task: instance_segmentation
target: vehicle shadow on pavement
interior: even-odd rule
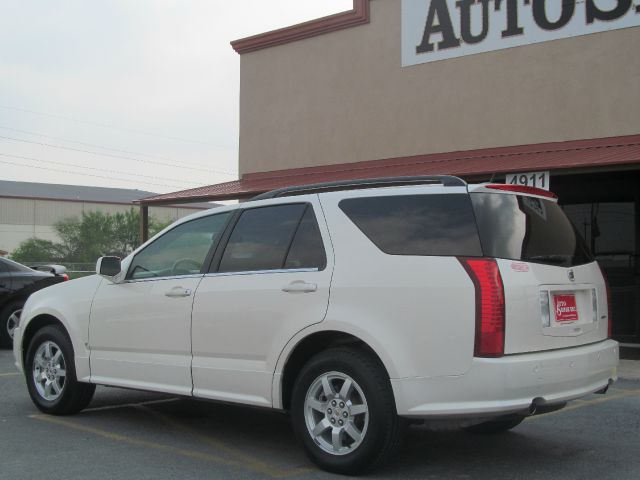
[[[152,449],[189,459],[201,460],[221,467],[226,466],[248,478],[329,478],[334,476],[321,471],[310,463],[293,433],[288,416],[274,411],[140,392],[102,388],[89,408],[76,416],[64,417],[58,423],[117,441]],[[588,477],[611,478],[612,472],[621,471],[609,462],[601,462],[601,455],[616,446],[611,444],[612,439],[591,434],[598,425],[594,419],[594,409],[606,409],[608,404],[599,404],[583,409],[589,402],[582,402],[560,415],[545,415],[529,419],[512,431],[495,435],[477,435],[460,430],[436,429],[423,425],[410,427],[399,454],[393,462],[379,470],[368,474],[367,478],[423,479],[428,478],[457,479],[494,479],[583,478]],[[635,402],[636,390],[619,390],[616,395],[629,395],[626,401]],[[599,396],[592,403],[601,401]]]
[[[155,444],[169,445],[182,451],[213,454],[236,463],[240,467],[275,478],[306,476],[321,478],[330,476],[309,463],[293,433],[288,416],[281,413],[189,399],[161,399],[142,404],[131,404],[112,409],[102,409],[97,405],[75,418],[86,424],[118,434],[146,438],[151,438]],[[500,478],[497,467],[505,472],[504,478],[509,478],[525,464],[531,468],[528,473],[543,475],[547,469],[543,466],[554,456],[572,456],[581,451],[580,447],[569,448],[553,441],[552,437],[540,435],[538,425],[529,426],[526,422],[514,431],[498,435],[481,436],[458,430],[433,430],[423,426],[412,426],[396,460],[382,469],[366,476],[370,478],[422,478],[433,476],[437,478]]]

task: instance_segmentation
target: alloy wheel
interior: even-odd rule
[[[369,422],[369,412],[367,402],[362,389],[352,377],[340,372],[332,371],[321,375],[312,383],[307,392],[304,405],[305,420],[308,432],[316,444],[327,453],[334,455],[345,455],[354,451],[364,440]]]
[[[62,350],[57,344],[52,341],[45,341],[38,348],[34,356],[32,372],[35,387],[39,395],[44,399],[48,401],[56,401],[62,394],[66,384],[66,362]]]
[[[21,308],[12,312],[8,318],[6,324],[6,328],[9,338],[13,340],[15,329],[19,326],[22,309]]]

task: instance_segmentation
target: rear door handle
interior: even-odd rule
[[[174,287],[169,291],[165,293],[165,296],[172,298],[175,298],[186,297],[190,296],[192,292],[191,289],[186,289],[182,287],[177,286],[175,287]]]
[[[317,284],[307,283],[303,281],[295,281],[282,288],[282,291],[288,293],[308,293],[317,291]]]

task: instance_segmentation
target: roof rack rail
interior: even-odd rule
[[[358,179],[303,185],[285,187],[260,194],[250,199],[253,200],[260,200],[313,193],[324,192],[337,191],[349,189],[356,189],[377,188],[395,186],[439,184],[449,187],[452,186],[467,186],[466,182],[458,177],[447,175],[435,175],[433,176],[418,176],[388,177],[365,179]]]

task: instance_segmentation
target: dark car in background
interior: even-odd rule
[[[0,348],[12,348],[13,332],[18,323],[23,306],[30,294],[45,287],[65,281],[69,279],[65,268],[59,265],[48,265],[31,268],[5,258],[0,258]]]

